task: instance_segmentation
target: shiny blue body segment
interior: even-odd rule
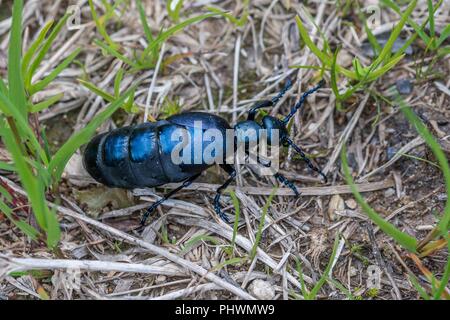
[[[106,138],[104,147],[105,151],[104,154],[105,160],[105,164],[109,166],[114,166],[118,161],[122,161],[126,159],[128,151],[128,136],[122,135],[111,135]]]
[[[142,162],[150,156],[152,151],[155,147],[154,135],[155,136],[154,132],[148,131],[144,131],[133,135],[130,139],[130,158],[132,162]]]

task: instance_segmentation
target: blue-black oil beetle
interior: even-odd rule
[[[195,122],[201,122],[202,130],[217,129],[225,135],[227,130],[232,130],[235,141],[239,139],[241,132],[250,129],[260,131],[265,129],[270,141],[271,133],[274,129],[278,130],[278,141],[279,145],[291,146],[301,157],[311,169],[319,173],[326,180],[326,176],[308,159],[303,151],[289,138],[286,126],[291,118],[303,104],[307,96],[315,92],[324,84],[322,80],[317,86],[303,94],[299,100],[292,108],[289,114],[282,119],[267,115],[263,117],[261,123],[255,121],[257,110],[262,108],[274,106],[289,89],[292,85],[289,79],[285,86],[279,94],[270,100],[258,101],[249,111],[247,120],[239,122],[232,128],[226,120],[216,115],[202,112],[187,112],[171,116],[164,120],[120,128],[95,136],[85,148],[83,160],[84,165],[89,174],[97,181],[107,186],[130,189],[145,187],[154,187],[173,182],[183,182],[180,186],[173,190],[149,207],[142,218],[141,223],[144,224],[149,215],[164,201],[183,188],[188,186],[204,171],[213,164],[206,161],[202,161],[189,164],[175,164],[171,157],[173,149],[177,144],[172,137],[174,130],[178,129],[193,130]],[[235,165],[225,162],[219,165],[229,174],[229,178],[218,188],[214,201],[215,212],[225,221],[230,222],[220,207],[220,195],[236,176]],[[282,183],[289,187],[298,195],[300,195],[295,185],[278,172],[273,175]],[[192,139],[191,144],[198,143],[205,144]]]

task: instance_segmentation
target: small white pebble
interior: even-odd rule
[[[347,200],[346,199],[345,203],[348,208],[353,210],[357,208],[357,202],[353,199],[351,198]]]
[[[274,298],[275,294],[275,290],[274,288],[269,282],[258,279],[256,279],[250,284],[249,289],[250,293],[255,297],[262,300],[270,300]]]
[[[167,278],[167,277],[163,275],[160,275],[155,278],[155,283],[157,284],[161,284],[165,282],[166,282]]]

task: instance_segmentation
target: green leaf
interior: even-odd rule
[[[369,218],[384,232],[390,236],[402,246],[411,252],[416,252],[417,240],[409,235],[401,231],[380,216],[369,206],[357,189],[355,185],[348,166],[347,157],[346,147],[344,145],[341,151],[341,160],[345,178],[350,187],[355,198],[358,203]]]
[[[212,236],[206,235],[197,235],[199,236],[195,236],[185,243],[182,250],[179,255],[183,256],[184,255],[188,252],[190,251],[190,249],[198,243],[202,241],[208,241],[214,244],[214,245],[218,245],[220,243],[218,239],[218,238]]]
[[[17,108],[23,117],[25,117],[27,113],[27,108],[25,91],[21,72],[22,30],[22,20],[23,0],[18,0],[13,2],[12,20],[8,56],[8,73],[9,95],[13,105]]]
[[[230,194],[235,210],[235,218],[233,226],[233,232],[231,244],[232,252],[234,252],[236,238],[239,224],[240,212],[240,205],[239,200],[236,195],[234,191],[230,190]]]
[[[31,60],[36,52],[43,42],[48,32],[52,26],[54,22],[53,20],[50,20],[41,30],[36,39],[30,46],[29,48],[26,52],[23,58],[22,63],[22,76],[25,77],[28,68],[31,61]]]
[[[265,218],[269,207],[276,192],[278,188],[274,188],[269,197],[262,210],[262,215],[261,215],[257,233],[256,232],[255,241],[251,250],[250,256],[250,260],[254,259],[256,255],[258,246],[262,236],[262,233],[265,222]]]
[[[95,85],[90,82],[80,79],[78,79],[79,82],[88,89],[104,99],[109,102],[111,102],[115,100],[115,97],[105,91],[104,91]]]
[[[140,19],[148,42],[151,43],[153,40],[154,39],[152,35],[151,30],[149,26],[147,21],[146,14],[142,5],[142,4],[141,0],[138,0],[136,1],[139,12]]]
[[[433,4],[431,0],[427,0],[429,16],[429,22],[430,32],[431,38],[434,38],[435,34],[435,30],[434,15],[434,11]]]
[[[331,269],[333,265],[336,255],[339,243],[339,236],[337,233],[334,243],[332,253],[325,270],[322,275],[318,282],[315,285],[311,291],[309,295],[309,299],[313,300],[317,298],[316,297],[319,291],[330,275]]]
[[[37,222],[42,229],[47,230],[46,217],[43,207],[45,206],[45,197],[40,197],[43,193],[38,188],[37,180],[26,161],[24,156],[12,135],[11,131],[5,127],[6,124],[4,120],[0,120],[0,134],[2,137],[4,143],[11,155],[15,165],[17,173],[31,203]]]
[[[49,36],[45,41],[37,55],[34,59],[24,78],[25,84],[30,89],[33,75],[40,64],[51,47],[54,41],[62,28],[65,24],[69,16],[67,13],[62,19],[58,21],[57,25],[53,28]]]
[[[364,17],[364,15],[361,15],[364,20],[364,26],[369,42],[371,45],[376,56],[380,53],[382,49],[376,38],[373,34],[371,30],[368,26],[367,24],[367,20]]]
[[[217,16],[217,14],[215,13],[208,13],[210,14],[205,14],[194,17],[186,20],[174,26],[163,32],[151,43],[145,49],[143,54],[144,58],[146,56],[165,41],[172,35],[188,26],[196,23],[211,17]]]
[[[105,51],[111,55],[122,61],[127,64],[135,68],[139,68],[139,65],[138,65],[134,62],[119,52],[113,47],[109,46],[109,45],[102,42],[96,39],[94,41],[95,45],[96,44],[100,47]]]
[[[117,73],[115,77],[114,84],[114,95],[115,97],[119,97],[120,95],[120,85],[123,78],[124,73],[124,69],[120,68]]]
[[[395,42],[399,36],[405,24],[412,12],[416,6],[418,0],[413,0],[405,11],[401,16],[401,19],[392,31],[388,40],[378,56],[372,64],[375,70],[382,62],[387,60],[390,56],[392,48]]]
[[[217,14],[225,18],[238,27],[243,27],[246,23],[248,19],[248,8],[247,8],[239,19],[235,17],[231,14],[229,12],[223,11],[221,9],[210,6],[205,7],[207,10]]]
[[[104,18],[100,20],[98,17],[92,0],[88,0],[92,16],[97,28],[97,29],[101,35],[112,49],[117,50],[120,46],[114,42],[109,36],[104,26],[104,22],[108,20],[112,13],[111,12],[111,8],[108,10],[107,8],[107,15],[103,17]]]
[[[408,24],[412,26],[416,32],[427,45],[430,41],[430,37],[423,31],[423,27],[419,26],[415,21],[408,16],[407,20]],[[396,3],[391,0],[381,0],[383,4],[384,4],[393,10],[402,17],[402,12],[400,8]]]
[[[323,52],[317,47],[309,36],[309,33],[304,26],[299,16],[296,16],[296,21],[299,31],[300,35],[308,48],[319,58],[324,65],[330,67],[332,63],[332,58]],[[357,78],[356,74],[336,64],[337,71],[343,74],[347,77],[356,80]]]
[[[0,78],[0,92],[7,96],[8,94],[8,89],[2,78]]]
[[[174,9],[174,10],[171,9],[173,0],[168,0],[167,3],[167,10],[170,17],[173,21],[177,23],[179,20],[179,15],[180,11],[183,6],[183,0],[178,0]]]
[[[50,248],[55,248],[58,243],[61,235],[61,231],[59,225],[59,223],[57,217],[56,210],[52,210],[50,211],[47,206],[46,214],[47,213],[46,217],[47,227],[47,246]]]
[[[30,96],[37,92],[41,91],[46,87],[69,65],[81,51],[81,48],[78,48],[73,52],[60,63],[51,73],[42,80],[34,84],[33,83],[29,89]]]
[[[49,98],[48,99],[38,103],[30,106],[29,108],[29,112],[31,113],[35,113],[39,112],[48,108],[52,105],[60,100],[64,95],[64,93],[60,93]]]
[[[3,105],[6,109],[8,114],[12,116],[16,124],[21,131],[25,138],[29,140],[35,151],[40,157],[40,158],[44,164],[48,164],[48,160],[33,131],[29,125],[27,119],[23,117],[23,115],[19,112],[18,108],[15,108],[12,101],[5,96],[0,91],[0,105]],[[0,122],[4,120],[0,119]]]
[[[443,42],[448,38],[450,37],[450,24],[448,24],[441,32],[441,34],[439,38],[436,43],[436,46],[439,47],[440,47]]]
[[[437,160],[443,173],[448,197],[444,210],[444,214],[440,220],[438,224],[440,231],[442,236],[446,236],[448,230],[450,226],[450,170],[447,159],[438,142],[434,138],[433,136],[422,122],[408,106],[397,91],[395,102],[399,105],[400,109],[404,114],[407,119],[414,125],[417,131],[420,135],[425,141],[430,148]]]

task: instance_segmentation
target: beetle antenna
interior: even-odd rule
[[[292,81],[288,78],[287,77],[286,83],[283,89],[271,100],[273,104],[274,105],[279,101],[292,86]]]
[[[313,93],[323,86],[325,83],[326,82],[322,79],[318,84],[317,86],[309,90],[304,93],[303,94],[300,99],[294,106],[291,110],[290,112],[283,120],[283,121],[286,125],[292,117],[300,108],[303,104],[306,99],[306,97]]]
[[[294,143],[289,137],[287,137],[283,140],[287,143],[297,152],[306,163],[310,169],[320,174],[324,180],[324,183],[327,183],[328,180],[325,174],[317,167],[316,167],[306,155],[301,148]]]

